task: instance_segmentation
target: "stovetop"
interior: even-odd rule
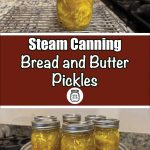
[[[30,141],[30,138],[26,136],[21,136],[11,135],[13,136],[4,137],[0,138],[0,150],[20,150],[22,146]]]
[[[150,31],[150,0],[103,0],[104,3],[123,20],[126,24],[128,26],[135,32],[149,33]]]

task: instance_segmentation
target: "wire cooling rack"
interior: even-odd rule
[[[35,32],[33,33],[38,33],[43,32],[41,33],[48,32],[67,32],[67,31],[58,25],[57,21],[56,2],[55,0],[19,0],[15,3],[18,5],[11,6],[13,7],[5,14],[4,14],[0,20],[0,32],[3,33],[30,33]],[[115,33],[123,33],[132,32],[129,27],[127,27],[123,21],[118,18],[115,14],[100,1],[98,1],[94,3],[93,16],[92,20],[88,28],[81,32],[90,33],[88,32]]]

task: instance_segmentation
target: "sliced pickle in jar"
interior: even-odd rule
[[[32,146],[32,150],[60,150],[60,130],[59,132],[60,123],[59,121],[47,120],[43,120],[41,121],[33,121],[32,124],[32,131],[31,140]]]
[[[93,135],[78,134],[77,136],[77,134],[75,135],[69,134],[71,135],[66,134],[68,135],[63,135],[63,137],[61,143],[61,150],[93,150],[94,143],[93,136]]]
[[[81,30],[88,26],[92,17],[93,5],[93,0],[57,0],[57,6],[58,20],[62,26],[69,30]]]
[[[94,138],[93,131],[94,127],[92,123],[88,123],[78,122],[80,123],[68,124],[63,124],[62,131],[63,131],[61,143],[61,150],[95,150],[94,147]]]
[[[95,128],[94,134],[95,140],[95,142],[96,150],[119,150],[119,130],[118,132],[119,123],[118,121],[105,119],[106,120],[94,120]]]

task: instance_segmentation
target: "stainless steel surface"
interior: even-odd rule
[[[59,128],[60,126],[60,121],[56,121],[49,119],[50,120],[45,120],[37,121],[33,120],[35,121],[32,121],[32,128],[37,130],[48,129],[48,130],[51,129]]]
[[[72,124],[68,123],[64,123],[62,126],[62,132],[71,133],[81,133],[92,132],[90,131],[94,130],[94,124],[91,122],[86,123],[88,122],[81,122],[79,123],[74,123]]]
[[[14,32],[18,33],[25,32],[31,33],[33,32],[37,33],[42,32],[42,33],[47,32],[66,32],[63,28],[58,25],[57,20],[56,5],[56,1],[54,0],[16,0],[16,3],[12,5],[12,8],[5,12],[8,12],[6,13],[2,13],[0,21],[0,32],[3,33],[9,32],[10,33]],[[94,5],[94,7],[93,18],[89,27],[84,31],[81,32],[87,32],[85,33],[92,32],[100,32],[105,33],[103,32],[112,33],[117,33],[121,32],[123,33],[128,32],[132,32],[118,17],[105,6],[102,2],[97,0]]]
[[[46,120],[50,119],[54,121],[57,121],[57,117],[53,116],[35,116],[34,119],[34,121],[39,121]]]
[[[75,114],[64,114],[63,117],[63,122],[73,122],[71,123],[76,122],[82,121],[81,120],[81,115]]]
[[[102,119],[106,119],[106,117],[101,115],[87,115],[89,116],[85,116],[85,121],[94,121],[96,119],[101,120]]]
[[[22,147],[21,150],[32,150],[32,148],[31,143],[28,143]],[[126,146],[122,144],[120,144],[119,149],[120,150],[128,150],[128,148],[126,148]]]
[[[10,130],[9,126],[0,124],[0,138],[2,138],[10,136]]]
[[[118,129],[119,127],[119,120],[115,119],[105,119],[101,120],[97,119],[93,121],[93,122],[96,127],[105,128],[114,128]]]

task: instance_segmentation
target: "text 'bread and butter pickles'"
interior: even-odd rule
[[[86,61],[88,56],[84,55],[78,60],[74,59],[68,59],[62,60],[62,64],[63,64],[61,67],[65,69],[78,69],[78,68],[82,69],[86,69],[87,64],[91,69],[97,69],[95,68],[104,69],[124,69],[128,67],[129,60],[128,59],[124,59],[122,60],[115,57],[109,57],[106,59],[102,59],[97,55],[91,55],[89,56],[90,62]],[[59,65],[61,60],[59,55],[56,55],[54,59],[48,60],[50,59],[42,60],[44,59],[39,59],[31,58],[31,56],[27,55],[22,55],[21,58],[21,68],[26,69],[28,68],[33,69],[43,69],[41,68],[48,69],[59,69],[60,67],[60,65]]]
[[[51,40],[43,39],[29,38],[29,50],[33,50],[44,51],[48,50],[52,51],[56,51],[61,50],[59,51],[74,50],[72,51],[81,50],[88,51],[92,50],[107,51],[111,51],[120,52],[121,50],[122,45],[122,41],[120,40],[114,39],[116,40],[104,38],[98,39],[93,39],[95,40],[90,39],[84,40],[80,40],[77,38],[72,38],[70,39],[70,44],[68,44],[69,41],[67,40],[62,39],[60,40]],[[67,46],[70,45],[70,47]]]

